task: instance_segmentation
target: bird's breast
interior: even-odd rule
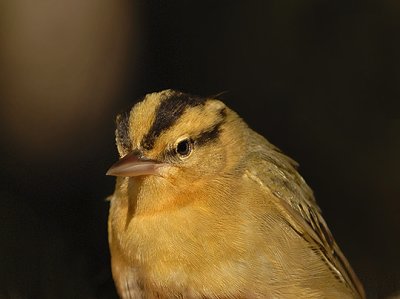
[[[128,268],[134,269],[138,280],[148,289],[163,289],[163,293],[173,290],[177,292],[195,292],[186,298],[197,298],[196,292],[202,296],[209,293],[211,298],[214,293],[229,294],[240,294],[249,288],[247,284],[252,280],[261,281],[262,272],[257,267],[268,268],[268,260],[254,250],[247,249],[257,247],[251,233],[252,224],[248,223],[250,218],[236,208],[228,207],[233,204],[232,198],[227,208],[220,204],[215,206],[210,205],[198,200],[189,205],[172,210],[146,215],[130,215],[128,206],[111,204],[109,224],[110,236],[110,245],[113,263],[119,259],[125,261],[124,265]]]

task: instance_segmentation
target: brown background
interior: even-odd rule
[[[114,179],[103,175],[117,157],[114,145],[114,118],[116,113],[130,106],[147,92],[173,88],[202,95],[210,95],[228,91],[222,98],[234,109],[255,129],[300,163],[300,171],[314,190],[325,217],[338,242],[362,280],[370,298],[385,298],[400,291],[400,103],[400,2],[396,0],[357,1],[353,0],[328,1],[324,0],[196,1],[59,0],[55,1],[3,0],[0,4],[0,177],[0,298],[116,298],[110,273],[106,228],[108,205],[103,199],[113,192]]]

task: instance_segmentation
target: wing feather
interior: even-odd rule
[[[316,245],[319,249],[319,253],[329,267],[336,278],[340,280],[362,298],[365,298],[364,290],[358,278],[338,246],[321,214],[321,211],[316,202],[312,191],[297,171],[296,172],[297,163],[293,160],[283,154],[275,147],[255,132],[254,143],[250,147],[254,149],[250,154],[247,161],[251,163],[251,174],[261,184],[268,188],[274,194],[278,204],[290,215],[292,228],[308,242]]]

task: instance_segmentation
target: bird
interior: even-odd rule
[[[120,158],[107,170],[107,175],[116,176],[115,192],[110,196],[108,231],[112,275],[120,298],[194,298],[244,299],[267,298],[365,298],[363,286],[335,241],[323,217],[310,188],[297,170],[299,165],[259,134],[252,130],[238,114],[215,97],[204,97],[169,89],[148,94],[129,111],[117,116],[115,139]]]

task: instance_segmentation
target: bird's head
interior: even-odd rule
[[[220,101],[215,99],[203,98],[171,90],[166,90],[161,92],[149,94],[140,102],[135,105],[128,114],[117,116],[116,143],[121,158],[108,170],[107,174],[122,177],[129,177],[141,182],[149,180],[153,183],[169,184],[173,186],[186,186],[191,189],[199,182],[206,182],[222,176],[226,176],[235,171],[243,145],[243,132],[247,126],[237,115]]]

